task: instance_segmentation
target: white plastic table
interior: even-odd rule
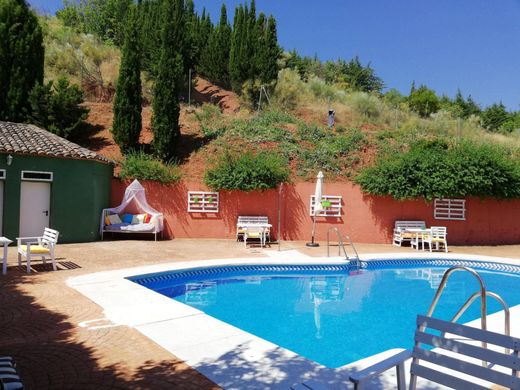
[[[408,233],[415,234],[415,237],[417,241],[417,246],[416,250],[419,250],[419,236],[422,235],[427,234],[431,234],[431,229],[427,228],[406,228],[404,231]],[[424,250],[424,243],[421,239],[422,247],[423,252]]]
[[[0,237],[0,244],[4,245],[3,246],[3,256],[2,260],[3,260],[2,274],[4,274],[5,275],[7,271],[7,261],[8,245],[12,243],[12,241],[5,237]]]

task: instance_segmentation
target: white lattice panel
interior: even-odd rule
[[[218,192],[210,192],[192,191],[188,191],[188,212],[199,213],[217,213],[219,210],[219,196]]]
[[[441,220],[465,220],[465,214],[466,210],[465,205],[466,200],[462,199],[434,199],[434,218]]]
[[[342,196],[322,195],[322,204],[323,210],[318,212],[317,216],[332,217],[341,217],[342,200]],[[310,216],[314,216],[315,195],[311,195],[310,200]]]

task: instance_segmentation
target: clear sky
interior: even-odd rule
[[[485,106],[501,100],[509,109],[520,110],[520,0],[365,0],[257,0],[257,11],[275,15],[278,22],[279,40],[282,47],[288,50],[295,49],[302,55],[318,56],[321,60],[349,59],[358,54],[363,63],[370,62],[378,75],[384,80],[387,88],[396,88],[407,95],[413,79],[418,86],[423,83],[440,94],[446,94],[453,97],[459,87],[465,95],[471,94],[476,101]],[[218,20],[221,2],[216,0],[194,0],[199,11],[205,6],[214,21]],[[37,9],[52,13],[61,6],[61,0],[28,0]],[[236,0],[224,0],[231,19],[235,7],[244,1]]]

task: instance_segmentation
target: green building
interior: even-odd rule
[[[59,242],[79,242],[99,240],[99,228],[102,209],[110,206],[111,184],[113,173],[113,162],[89,150],[33,125],[4,122],[0,122],[0,234],[14,241],[15,237],[41,236],[45,227],[56,229],[60,232]]]

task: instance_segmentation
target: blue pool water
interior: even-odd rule
[[[349,273],[349,267],[318,268],[310,269],[304,267],[286,268],[222,267],[218,270],[150,275],[145,275],[131,279],[166,296],[196,308],[216,318],[290,350],[330,368],[335,368],[391,348],[408,348],[412,346],[416,315],[426,313],[443,274],[448,267],[399,265],[395,266],[363,270],[358,274]],[[473,292],[479,289],[475,279],[467,273],[457,272],[451,276],[434,315],[439,318],[449,319]],[[517,273],[513,273],[479,270],[489,290],[500,294],[511,307],[520,303],[520,266]],[[478,299],[459,321],[466,322],[480,317]],[[499,305],[489,299],[489,313],[500,310]]]

